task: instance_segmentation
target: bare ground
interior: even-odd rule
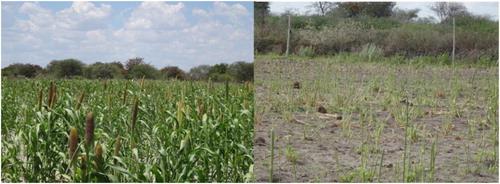
[[[423,113],[411,120],[411,124],[421,128],[418,139],[412,142],[409,162],[415,167],[422,164],[425,169],[424,181],[429,181],[430,149],[434,136],[438,134],[437,152],[434,175],[434,182],[498,182],[498,152],[494,153],[497,159],[484,159],[479,162],[476,155],[499,148],[488,138],[495,126],[487,125],[498,121],[488,118],[488,101],[498,100],[498,94],[494,100],[488,95],[492,88],[498,88],[498,68],[465,68],[397,66],[384,64],[356,63],[331,63],[327,61],[305,61],[271,60],[265,61],[256,59],[256,112],[262,111],[260,117],[256,118],[254,153],[256,182],[269,182],[270,144],[270,134],[273,127],[276,134],[274,166],[274,182],[345,182],[349,175],[353,175],[351,181],[360,181],[359,170],[362,164],[361,146],[363,142],[372,146],[375,142],[376,123],[360,119],[364,112],[353,110],[350,118],[346,119],[345,114],[336,107],[337,98],[361,97],[353,93],[364,95],[358,106],[368,107],[376,122],[384,124],[379,143],[379,151],[368,152],[366,168],[375,172],[369,181],[376,182],[402,182],[402,161],[404,149],[405,128],[391,112],[391,109],[420,108]],[[469,98],[475,102],[463,107],[457,116],[450,116],[451,111],[449,94],[422,94],[430,92],[419,89],[430,85],[447,92],[447,87],[444,83],[455,78],[464,79],[455,86],[459,87],[456,104],[464,104]],[[284,152],[288,141],[298,156],[295,163],[290,162]],[[317,112],[318,105],[325,106],[329,114],[336,114],[344,116],[342,120]],[[381,103],[384,98],[394,94],[388,110],[384,109]],[[468,136],[469,128],[467,120],[481,122],[474,125],[474,136]],[[444,133],[443,128],[446,119],[452,119],[451,131]],[[410,96],[399,96],[395,89],[406,88]],[[392,88],[387,86],[388,75],[395,75]],[[298,90],[290,89],[295,81],[301,82],[302,88]],[[368,86],[378,80],[379,88],[375,92]],[[335,90],[323,89],[328,83],[334,83]],[[312,104],[308,102],[306,96],[314,96]],[[420,182],[423,176],[417,174],[415,181]],[[382,149],[384,153],[383,163],[380,164]],[[492,86],[477,86],[481,84],[495,84]],[[431,97],[432,101],[421,96]],[[325,72],[336,72],[333,74],[325,74]],[[494,117],[499,118],[496,110]],[[410,99],[408,105],[404,99]],[[466,146],[470,147],[468,155]],[[425,148],[423,156],[421,148]],[[380,178],[377,177],[380,170]]]

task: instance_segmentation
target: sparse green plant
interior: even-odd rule
[[[371,43],[368,43],[364,45],[361,52],[359,54],[363,57],[364,57],[370,61],[376,60],[382,57],[383,55],[383,49],[379,47],[375,44]]]
[[[312,57],[316,55],[314,48],[311,46],[307,46],[305,47],[300,47],[298,51],[298,54],[299,56]]]

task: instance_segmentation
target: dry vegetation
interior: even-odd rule
[[[255,167],[258,182],[342,182],[498,182],[498,67],[465,66],[459,67],[441,66],[417,62],[398,64],[394,62],[358,62],[354,59],[338,57],[307,59],[301,58],[282,58],[270,56],[257,56],[256,64]],[[301,89],[293,89],[296,81],[300,82]],[[274,142],[271,136],[272,132],[275,137]],[[319,106],[324,106],[325,113]]]

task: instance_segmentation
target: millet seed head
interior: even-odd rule
[[[102,161],[103,159],[103,152],[101,144],[97,144],[96,148],[95,149],[94,155],[96,156],[99,161]]]
[[[86,146],[89,148],[92,144],[93,142],[94,130],[95,126],[94,121],[94,117],[93,112],[91,112],[87,115],[86,120],[85,137]]]
[[[116,139],[114,147],[114,156],[119,156],[119,154],[121,143],[121,138],[119,135]]]
[[[138,107],[139,101],[137,97],[135,97],[133,101],[132,114],[132,131],[135,131],[136,122],[137,122]]]
[[[87,162],[86,157],[85,155],[81,155],[81,162],[82,160],[81,166],[81,170],[86,170],[87,166],[86,168],[87,164],[86,166]]]
[[[78,145],[78,132],[76,128],[76,127],[73,126],[70,131],[69,144],[69,158],[72,159],[73,159],[77,149]]]

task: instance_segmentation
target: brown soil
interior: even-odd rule
[[[345,88],[346,93],[351,91],[347,90],[351,84],[360,90],[373,90],[374,95],[365,97],[367,102],[362,102],[361,106],[370,106],[376,119],[384,122],[385,127],[380,137],[379,150],[384,150],[384,159],[382,164],[381,177],[377,179],[380,163],[381,152],[368,153],[367,168],[376,171],[373,182],[402,182],[401,168],[404,143],[405,127],[398,123],[388,110],[383,110],[379,101],[372,103],[369,98],[378,98],[377,94],[392,93],[383,87],[376,89],[367,89],[371,81],[387,74],[386,70],[391,70],[399,81],[402,88],[407,86],[414,96],[391,104],[402,109],[421,107],[425,113],[411,122],[411,124],[425,126],[428,134],[413,142],[410,154],[412,165],[419,165],[419,161],[422,145],[425,144],[424,166],[428,175],[429,171],[430,146],[436,134],[439,136],[435,166],[435,182],[498,182],[498,160],[486,160],[479,162],[474,159],[480,151],[498,149],[487,139],[493,126],[476,126],[475,135],[470,140],[466,134],[468,129],[467,120],[490,122],[487,118],[488,100],[496,100],[489,98],[487,91],[498,87],[498,68],[464,68],[456,69],[445,67],[425,67],[416,72],[414,67],[397,66],[365,63],[330,63],[322,61],[289,61],[285,60],[261,61],[257,59],[255,75],[256,81],[256,110],[265,109],[260,122],[256,120],[254,153],[256,182],[269,182],[270,143],[271,128],[275,130],[276,140],[274,150],[274,182],[342,182],[342,178],[359,169],[362,163],[359,149],[362,143],[373,145],[375,141],[373,134],[376,128],[375,123],[361,122],[361,112],[353,111],[352,118],[347,120],[327,115],[343,115],[335,107],[335,99],[340,94],[316,94],[322,97],[319,103],[298,105],[293,106],[290,114],[284,114],[284,110],[268,104],[294,99],[294,95],[298,96],[307,94],[314,95],[311,91],[307,91],[308,85],[323,79],[325,70],[338,72],[322,82],[338,82],[338,87]],[[433,106],[415,103],[417,97],[423,95],[416,88],[427,84],[410,83],[413,81],[431,81],[439,78],[444,81],[454,79],[453,71],[457,71],[464,80],[473,78],[484,81],[488,78],[496,82],[494,86],[462,86],[463,92],[459,95],[457,103],[464,103],[473,92],[476,108],[468,108],[457,117],[452,117],[452,130],[445,134],[442,127],[450,110],[445,92],[432,93],[438,103]],[[295,163],[290,162],[282,151],[286,147],[288,139],[299,158]],[[344,136],[343,122],[351,125],[352,136]],[[291,89],[295,81],[300,81],[302,89],[295,91]],[[471,159],[468,164],[466,155],[466,145],[469,145]],[[328,114],[318,112],[319,104],[324,105]],[[360,182],[359,174],[351,181]],[[466,174],[467,164],[473,171]],[[490,167],[496,165],[497,169],[492,171]],[[277,88],[272,85],[280,85],[284,88]],[[420,182],[420,176],[417,176],[416,182]],[[483,134],[486,140],[482,141]],[[303,136],[305,130],[307,137]],[[474,91],[466,89],[478,89]],[[428,183],[428,177],[424,180]]]

